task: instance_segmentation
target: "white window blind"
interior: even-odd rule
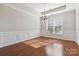
[[[58,16],[54,17],[56,16],[53,17],[49,19],[48,20],[48,31],[52,32],[50,33],[58,34],[62,34],[63,32],[63,18],[60,16]]]

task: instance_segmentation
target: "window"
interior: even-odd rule
[[[54,34],[62,34],[63,32],[63,21],[62,17],[58,16],[59,17],[55,16],[53,18],[52,16],[49,20],[48,18],[48,31],[49,31]]]

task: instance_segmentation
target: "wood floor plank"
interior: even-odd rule
[[[77,44],[75,42],[71,42],[71,41],[58,40],[54,38],[45,38],[45,37],[39,37],[40,38],[33,39],[28,41],[26,41],[8,46],[7,47],[0,48],[0,56],[46,56],[45,46],[47,46],[48,44],[59,43],[62,44],[64,46],[64,54],[65,56],[79,56],[79,46],[77,46]],[[35,48],[34,45],[37,46],[38,48]],[[42,42],[42,44],[39,43],[39,42]],[[40,46],[39,48],[38,46]],[[39,43],[39,44],[38,43]],[[46,44],[47,43],[47,44]]]

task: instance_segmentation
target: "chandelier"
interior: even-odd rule
[[[44,9],[42,17],[44,19],[42,20],[46,20],[46,10],[45,12],[46,3],[44,3]]]

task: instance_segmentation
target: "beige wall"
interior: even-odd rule
[[[67,4],[67,9],[75,9],[76,12],[75,17],[75,41],[79,46],[79,3],[75,3],[73,4],[72,2],[71,4]]]
[[[73,10],[69,10],[71,11],[65,11],[61,13],[55,14],[51,16],[45,21],[41,21],[41,25],[42,23],[41,28],[42,26],[41,31],[41,35],[43,36],[55,38],[66,40],[75,41],[74,38],[74,31],[75,33],[74,26],[75,28],[74,24],[75,16],[75,11]],[[46,21],[50,19],[53,19],[53,17],[58,17],[58,16],[62,17],[63,23],[63,34],[54,34],[47,31],[46,32],[46,27],[45,24],[46,26]]]
[[[36,16],[36,17],[32,15],[37,15],[38,13],[35,14],[31,13],[31,12],[30,10],[30,14],[21,12],[22,11],[17,11],[20,9],[16,9],[9,6],[3,5],[5,4],[0,4],[0,47],[2,47],[12,44],[22,41],[34,38],[39,37],[40,29],[40,20],[38,15],[38,17]],[[27,10],[26,11],[27,13]]]

